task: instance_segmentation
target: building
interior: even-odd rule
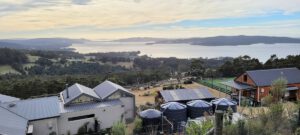
[[[24,118],[23,117],[11,112],[5,108],[4,108],[0,106],[0,125],[0,134],[5,135],[22,135],[26,134],[28,127],[27,129],[28,124],[28,120]]]
[[[203,100],[210,101],[216,98],[211,94],[207,88],[203,87],[200,88],[196,89],[185,89],[167,90],[159,91],[158,96],[156,99],[156,101],[161,103],[172,102],[178,102],[185,103],[192,100]]]
[[[135,99],[134,95],[124,88],[116,84],[109,81],[105,81],[97,86],[93,89],[87,87],[76,83],[62,91],[58,96],[47,97],[23,100],[15,100],[8,102],[4,102],[0,104],[0,121],[9,119],[12,124],[0,124],[0,134],[17,135],[31,134],[36,135],[47,135],[55,133],[59,135],[76,134],[79,128],[86,124],[88,128],[94,131],[98,131],[108,129],[110,129],[114,123],[119,121],[126,122],[130,122],[134,120],[135,114]]]
[[[0,95],[0,103],[8,102],[17,101],[21,99],[17,98],[5,95],[1,94]]]
[[[244,97],[248,99],[254,103],[260,103],[262,98],[268,95],[269,95],[271,89],[271,85],[273,81],[281,77],[286,79],[287,81],[287,86],[286,90],[285,98],[289,100],[296,100],[300,99],[300,90],[299,92],[300,84],[300,70],[296,68],[281,68],[277,69],[255,70],[247,71],[234,79],[233,81],[227,82],[223,82],[223,84],[229,87],[231,87],[233,94],[232,92],[232,97],[237,99],[240,103],[242,97]]]

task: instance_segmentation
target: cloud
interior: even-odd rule
[[[167,28],[166,34],[170,31],[175,32],[174,35],[186,34],[189,30],[197,36],[200,30],[212,30],[200,25],[196,25],[190,28],[183,25],[179,25],[176,23],[188,20],[196,23],[207,20],[233,18],[239,20],[238,18],[249,18],[259,16],[263,18],[270,14],[279,13],[285,15],[291,15],[300,12],[300,0],[262,0],[258,1],[248,0],[174,0],[105,0],[98,1],[84,0],[53,0],[49,1],[43,0],[0,0],[0,33],[28,33],[32,32],[49,33],[56,33],[59,29],[63,30],[67,29],[67,31],[58,31],[70,36],[82,34],[82,38],[86,34],[96,36],[106,36],[100,32],[105,33],[106,30],[117,35],[135,35],[139,33],[151,33],[158,32],[157,35],[163,35],[156,29]],[[81,30],[95,32],[95,34],[81,33],[76,30],[69,30],[69,28],[78,28],[82,26]],[[223,28],[224,26],[215,23],[215,27]],[[93,27],[101,32],[93,31]],[[223,35],[225,31],[218,30]],[[237,27],[246,25],[247,23],[237,26]],[[227,27],[234,27],[232,24]],[[17,34],[11,34],[12,37]],[[280,21],[279,17],[276,21]]]
[[[72,0],[73,3],[79,5],[86,5],[90,2],[92,1],[90,0]]]

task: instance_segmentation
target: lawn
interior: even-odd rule
[[[3,74],[12,73],[17,74],[21,74],[19,72],[14,69],[9,65],[3,65],[1,66],[0,67],[0,74],[2,75]]]
[[[31,63],[27,63],[29,64],[24,64],[22,65],[24,69],[25,68],[30,68],[36,65],[37,64]]]
[[[30,63],[33,63],[37,61],[40,57],[39,56],[35,56],[31,55],[28,54],[27,56]]]
[[[231,88],[229,87],[224,86],[226,85],[221,84],[221,82],[231,81],[235,78],[234,77],[230,77],[228,78],[215,78],[212,80],[211,78],[209,79],[200,80],[199,83],[200,83],[207,86],[215,89],[220,90],[223,92],[227,93],[231,91]]]

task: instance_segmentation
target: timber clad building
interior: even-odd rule
[[[278,68],[280,69],[275,69],[257,70],[247,71],[234,79],[234,81],[226,82],[223,83],[223,84],[232,88],[232,92],[233,92],[232,96],[238,98],[236,99],[240,99],[240,97],[245,97],[251,100],[255,103],[260,103],[262,98],[270,94],[271,86],[273,81],[281,77],[287,80],[287,86],[285,96],[286,99],[291,100],[299,100],[300,98],[300,70],[297,68]]]

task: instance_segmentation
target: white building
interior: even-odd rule
[[[79,128],[86,123],[88,128],[94,131],[108,129],[112,127],[113,123],[121,121],[122,122],[132,122],[135,116],[135,99],[134,95],[124,88],[109,81],[105,81],[92,89],[79,84],[75,84],[67,88],[61,92],[59,97],[54,96],[50,97],[14,101],[1,103],[0,114],[0,122],[6,118],[7,113],[11,113],[12,121],[26,121],[26,127],[21,128],[21,131],[26,128],[26,133],[20,132],[16,134],[13,126],[10,128],[11,132],[3,130],[7,128],[0,124],[0,134],[15,135],[33,134],[34,135],[47,135],[56,133],[58,135],[76,134]]]

